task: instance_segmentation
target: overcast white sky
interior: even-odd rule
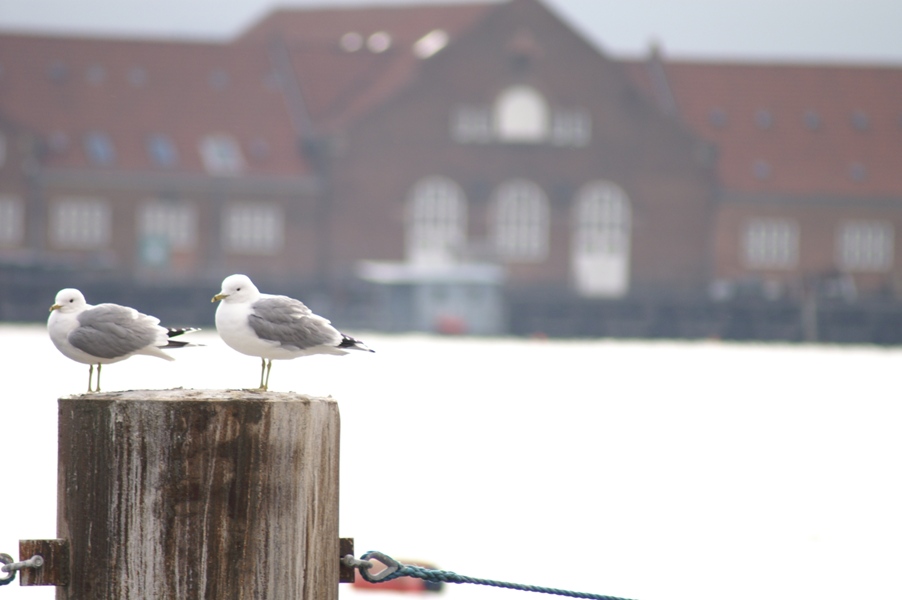
[[[652,40],[658,41],[666,55],[679,58],[732,59],[830,62],[876,62],[902,65],[902,0],[543,0],[610,54],[623,55],[645,54]],[[224,37],[234,33],[276,5],[302,6],[431,3],[437,0],[0,0],[0,28],[6,29],[150,36]],[[441,0],[436,3],[453,3],[467,0]]]

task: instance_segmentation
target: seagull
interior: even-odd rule
[[[83,294],[75,288],[67,288],[58,292],[49,313],[48,329],[51,340],[61,353],[72,360],[89,365],[88,392],[100,391],[101,365],[115,363],[140,354],[159,357],[170,361],[175,360],[160,349],[196,345],[169,339],[198,329],[194,328],[167,328],[159,325],[159,319],[143,314],[132,308],[109,303],[93,306],[87,303]],[[97,367],[96,389],[92,389],[93,370],[96,363]]]
[[[244,354],[261,358],[261,373],[260,390],[267,390],[273,360],[294,358],[319,354],[344,355],[350,350],[373,351],[360,341],[340,332],[331,325],[329,320],[315,314],[304,304],[298,300],[282,295],[262,294],[247,275],[235,274],[224,279],[221,291],[212,298],[211,302],[221,301],[216,311],[215,322],[220,336],[230,347]]]

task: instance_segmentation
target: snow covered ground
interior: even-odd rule
[[[851,597],[898,600],[902,595],[897,565],[902,564],[902,398],[898,382],[902,350],[881,348],[638,341],[549,341],[391,336],[354,332],[378,352],[340,357],[314,357],[274,363],[270,389],[336,397],[342,414],[341,535],[356,538],[357,555],[374,548],[400,559],[421,559],[464,575],[648,600],[841,600]],[[55,537],[56,467],[56,398],[86,391],[88,369],[59,355],[41,326],[0,325],[0,451],[3,457],[0,499],[0,551],[16,555],[18,539]],[[194,334],[207,347],[178,350],[174,364],[143,356],[103,368],[103,389],[253,387],[259,382],[259,360],[232,352],[211,331]],[[529,598],[536,594],[449,584],[444,598]],[[53,588],[20,588],[17,582],[0,590],[1,600],[52,599]],[[342,585],[341,598],[404,598],[404,594],[360,592]]]

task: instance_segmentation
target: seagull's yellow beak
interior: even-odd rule
[[[228,294],[220,293],[218,294],[217,294],[211,299],[211,303],[219,301],[229,296]]]
[[[61,308],[61,305],[55,304],[50,307],[49,312],[53,312],[53,311]]]

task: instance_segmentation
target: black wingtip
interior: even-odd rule
[[[200,331],[200,328],[188,327],[186,328],[168,328],[167,334],[169,338],[176,337],[185,334],[197,331]]]
[[[338,348],[345,349],[352,349],[365,351],[372,352],[376,352],[363,343],[363,342],[345,334],[342,334],[342,340],[338,346]]]

